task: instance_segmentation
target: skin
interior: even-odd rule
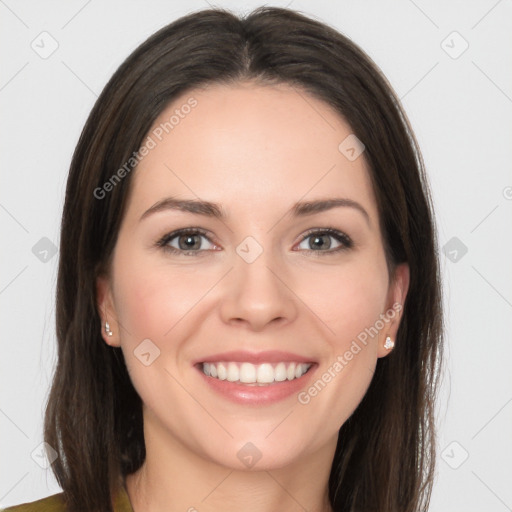
[[[315,381],[347,350],[360,332],[370,327],[397,302],[403,304],[409,283],[408,266],[398,266],[391,281],[386,263],[378,214],[364,155],[350,162],[337,148],[351,132],[350,126],[326,104],[287,85],[267,86],[246,82],[232,86],[216,85],[184,93],[156,119],[155,128],[192,96],[199,102],[138,165],[116,245],[110,275],[97,279],[98,305],[103,322],[107,320],[114,335],[104,337],[106,344],[121,346],[133,384],[143,401],[146,461],[140,470],[126,478],[127,490],[135,512],[172,510],[229,511],[331,511],[326,490],[339,428],[357,407],[369,386],[377,360],[391,352],[383,347],[386,336],[395,339],[400,319],[397,313],[308,404],[298,403],[296,394],[271,406],[237,405],[208,388],[191,363],[205,355],[237,349],[255,351],[278,349],[298,353],[318,362]],[[161,211],[138,220],[147,209],[166,196],[213,201],[220,204],[228,216],[226,221],[181,211]],[[210,236],[196,235],[198,255],[171,254],[156,246],[157,240],[178,228],[204,228]],[[369,219],[354,207],[342,207],[300,218],[286,213],[295,202],[336,197],[348,198],[362,205]],[[302,240],[308,229],[334,227],[352,238],[353,248],[332,252],[341,242],[325,234],[322,249],[315,245],[315,235]],[[264,249],[261,255],[250,264],[237,254],[236,248],[249,235]],[[148,337],[160,349],[160,356],[146,367],[133,352]],[[247,442],[255,444],[262,457],[251,469],[243,466],[236,454]],[[179,236],[168,243],[179,249]]]

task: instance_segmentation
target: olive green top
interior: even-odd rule
[[[69,512],[64,503],[62,498],[63,492],[34,501],[1,509],[1,512]],[[133,512],[133,510],[128,495],[124,486],[120,486],[120,491],[117,496],[115,502],[114,512]]]

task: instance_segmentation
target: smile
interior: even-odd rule
[[[299,378],[307,372],[313,363],[284,362],[272,363],[253,364],[248,362],[232,362],[206,362],[201,364],[201,369],[205,375],[220,380],[225,380],[236,383],[243,384],[268,385],[276,382],[291,381]]]

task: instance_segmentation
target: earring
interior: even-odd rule
[[[388,349],[388,350],[393,348],[394,346],[394,341],[391,340],[390,336],[387,336],[384,344],[384,348]]]
[[[110,329],[110,327],[108,321],[106,321],[105,324],[105,331],[108,336],[112,336],[113,334],[113,333]]]

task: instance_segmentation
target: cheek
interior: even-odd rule
[[[181,358],[181,351],[196,323],[190,320],[201,314],[201,299],[219,278],[211,272],[193,271],[191,265],[187,268],[180,268],[156,261],[145,254],[134,251],[114,260],[114,290],[117,318],[121,325],[121,344],[128,371],[136,390],[150,408],[154,409],[169,401],[169,388],[175,399],[179,398],[181,392],[179,386],[174,386],[172,376],[176,370],[176,359]],[[144,359],[144,353],[149,353],[148,358]]]
[[[384,310],[387,291],[387,267],[375,263],[372,265],[352,265],[329,275],[316,275],[316,288],[304,287],[303,291],[312,310],[319,314],[326,341],[324,353],[316,379],[298,395],[298,402],[302,405],[301,411],[312,424],[312,428],[317,428],[320,436],[323,428],[335,433],[354,411],[364,396],[371,382],[377,359],[377,349],[378,331],[374,328]]]
[[[114,261],[115,274],[115,299],[118,318],[125,328],[123,335],[123,343],[136,344],[146,338],[158,340],[164,340],[171,336],[174,328],[189,313],[218,278],[212,271],[203,269],[199,272],[189,265],[171,266],[163,260],[155,262],[155,258],[134,251]]]
[[[304,279],[299,295],[324,324],[329,339],[341,349],[360,333],[374,325],[385,308],[388,288],[388,277],[386,263],[375,257],[372,261],[359,261],[322,270]]]

